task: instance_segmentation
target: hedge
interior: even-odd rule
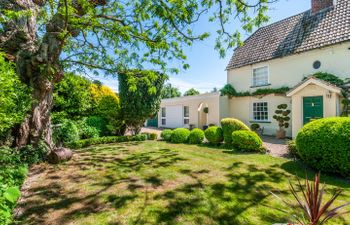
[[[263,150],[262,145],[262,141],[261,139],[255,132],[246,130],[240,130],[238,131],[234,131],[232,134],[232,146],[240,150],[249,151],[261,151]]]
[[[166,129],[162,131],[161,134],[161,138],[165,141],[171,141],[171,138],[173,131],[169,129]]]
[[[241,130],[250,130],[248,126],[247,126],[241,121],[237,119],[231,118],[225,118],[221,120],[221,125],[223,130],[223,134],[225,143],[230,144],[232,143],[232,134],[234,131]]]
[[[205,136],[209,143],[214,144],[218,144],[222,142],[223,140],[223,133],[222,128],[215,126],[211,126],[205,130]]]
[[[82,140],[77,141],[66,144],[66,147],[73,148],[71,149],[76,149],[86,147],[93,145],[101,144],[116,143],[122,142],[139,141],[143,141],[147,140],[147,135],[143,134],[137,134],[139,135],[131,136],[113,136],[94,138]]]
[[[327,172],[336,173],[346,177],[350,177],[350,117],[334,117],[332,118],[326,118],[313,121],[307,124],[301,129],[296,138],[296,146],[299,156],[304,162],[318,170]]]
[[[171,142],[174,143],[186,143],[188,140],[189,134],[190,136],[190,131],[188,129],[184,128],[178,128],[174,130],[171,136]]]
[[[189,136],[188,141],[191,144],[201,144],[203,142],[204,138],[204,133],[201,129],[197,128],[196,128],[191,131]]]

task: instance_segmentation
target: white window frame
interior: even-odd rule
[[[166,107],[162,107],[161,110],[161,125],[164,126],[166,125]],[[163,108],[164,110],[164,117],[163,114]],[[163,119],[165,121],[163,124]]]
[[[270,115],[269,110],[269,102],[267,101],[256,101],[252,103],[251,114],[252,121],[257,122],[270,122],[269,115],[270,117],[269,113]],[[261,120],[256,119],[254,115],[254,112],[264,112],[266,111],[262,111],[254,110],[254,104],[258,104],[260,103],[266,103],[267,107],[267,118],[263,120],[259,119]]]
[[[252,68],[251,77],[251,87],[257,87],[266,86],[270,85],[270,79],[269,66],[267,65],[263,65],[265,66],[260,66],[254,67]],[[267,70],[267,83],[263,84],[255,84],[254,77],[254,71],[258,69],[262,69],[260,68],[266,68]]]
[[[189,117],[190,110],[189,106],[183,106],[183,124],[185,125],[189,125]],[[185,107],[189,108],[188,109],[188,116],[185,115]],[[188,123],[185,123],[185,119],[186,121],[187,119]]]

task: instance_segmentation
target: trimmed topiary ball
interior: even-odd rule
[[[222,128],[215,126],[211,126],[205,130],[205,136],[209,143],[214,144],[218,144],[222,142],[223,140],[223,133]]]
[[[158,137],[157,133],[150,133],[149,138],[149,140],[156,140]]]
[[[343,176],[350,177],[350,118],[346,117],[335,117],[331,118],[326,118],[313,121],[305,125],[299,132],[296,138],[296,146],[298,154],[303,161],[315,168],[322,171],[341,174]]]
[[[221,125],[223,130],[223,134],[225,143],[230,144],[232,143],[232,132],[239,130],[250,130],[248,126],[246,125],[241,121],[237,119],[231,118],[225,118],[221,120]]]
[[[161,138],[165,141],[171,141],[171,137],[173,133],[173,130],[167,129],[166,129],[162,131],[161,134]]]
[[[255,132],[246,130],[241,130],[237,131],[234,131],[232,134],[232,146],[240,150],[253,151],[261,151],[262,149],[262,141],[261,139]]]
[[[201,144],[203,142],[205,134],[204,133],[201,129],[197,128],[196,128],[194,129],[190,132],[190,133],[188,141],[191,144]]]
[[[188,140],[190,133],[190,131],[188,129],[184,128],[178,128],[174,130],[171,136],[171,142],[174,143],[186,143]]]

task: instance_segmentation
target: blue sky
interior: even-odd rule
[[[215,87],[219,88],[223,87],[226,82],[226,73],[225,69],[233,52],[232,50],[228,51],[225,58],[220,58],[218,52],[214,49],[215,39],[215,31],[217,28],[214,23],[205,22],[201,22],[193,28],[199,32],[211,32],[213,35],[209,38],[203,41],[194,43],[191,47],[185,48],[185,52],[188,58],[187,62],[191,67],[187,70],[183,70],[178,74],[170,75],[169,83],[178,88],[179,88],[182,93],[192,87],[199,90],[202,93],[210,91]],[[270,19],[269,23],[272,23],[307,10],[311,8],[311,0],[278,0],[280,1],[272,5],[272,8],[269,12]],[[118,85],[116,79],[117,78],[103,78],[99,77],[97,79],[117,92]],[[242,33],[245,40],[250,34]],[[238,28],[233,26],[232,31],[236,30]]]

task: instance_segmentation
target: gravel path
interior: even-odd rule
[[[275,157],[288,157],[288,155],[287,140],[276,139],[275,137],[268,136],[264,136],[262,137],[263,143],[263,145],[267,150],[269,154]]]
[[[281,140],[271,136],[264,136],[262,137],[263,141],[263,146],[267,149],[268,153],[269,154],[275,157],[288,157],[288,153],[287,144],[286,144],[288,140]],[[160,138],[160,134],[162,130],[161,128],[149,127],[145,127],[140,131],[142,132],[157,133],[159,138]]]

